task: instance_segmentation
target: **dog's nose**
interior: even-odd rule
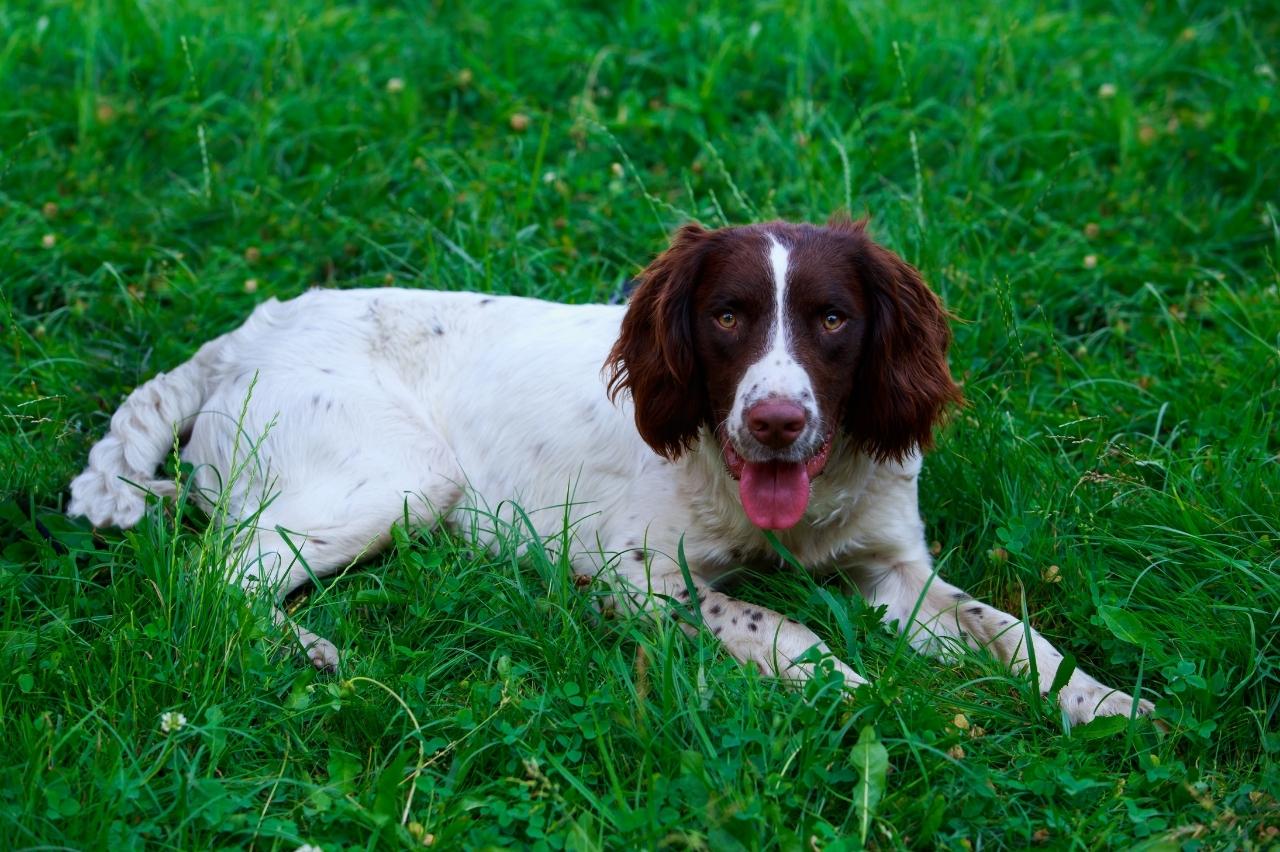
[[[806,426],[807,418],[805,410],[793,402],[769,400],[753,405],[746,415],[748,428],[752,435],[764,445],[773,449],[783,449],[795,442]]]

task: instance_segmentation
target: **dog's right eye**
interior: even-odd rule
[[[732,311],[724,310],[716,317],[716,321],[720,327],[726,330],[733,330],[737,325],[738,319]]]

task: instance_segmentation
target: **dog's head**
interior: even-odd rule
[[[611,396],[631,392],[639,434],[658,453],[673,460],[690,448],[704,425],[717,437],[728,473],[737,480],[744,508],[752,523],[763,529],[786,529],[799,522],[807,506],[811,480],[823,471],[836,430],[843,429],[854,447],[880,460],[898,459],[932,444],[932,429],[947,404],[961,398],[945,360],[950,338],[945,311],[914,268],[867,236],[864,223],[836,217],[824,227],[777,222],[709,231],[695,224],[679,229],[670,247],[644,270],[608,361]]]

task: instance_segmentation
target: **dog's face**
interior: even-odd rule
[[[675,459],[695,441],[702,426],[709,427],[719,442],[728,474],[737,480],[745,512],[756,527],[786,530],[800,521],[808,504],[810,481],[824,470],[836,430],[843,429],[856,447],[880,459],[899,459],[916,447],[929,447],[933,426],[946,404],[960,398],[945,362],[949,336],[944,310],[913,268],[866,236],[864,225],[837,218],[825,227],[780,223],[708,231],[694,224],[680,229],[671,246],[644,271],[610,358],[612,394],[631,391],[639,434],[661,455]]]

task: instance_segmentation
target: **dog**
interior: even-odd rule
[[[710,230],[687,224],[645,270],[627,306],[558,304],[518,297],[396,289],[314,290],[287,302],[267,300],[237,329],[206,344],[186,363],[143,384],[127,398],[70,488],[69,512],[99,526],[133,526],[144,513],[144,492],[173,493],[156,469],[180,438],[199,501],[220,506],[239,531],[231,572],[244,585],[269,590],[275,601],[386,546],[395,523],[448,524],[489,547],[513,524],[567,544],[574,573],[608,580],[612,604],[635,612],[685,607],[687,631],[706,630],[737,660],[789,681],[809,680],[826,658],[850,688],[866,682],[804,624],[725,594],[716,584],[742,565],[778,566],[777,542],[815,576],[840,575],[924,652],[945,656],[960,643],[989,650],[1014,672],[1034,667],[1044,694],[1052,688],[1063,656],[1029,626],[944,582],[933,570],[916,498],[922,457],[945,410],[962,399],[947,364],[948,314],[914,268],[870,237],[864,222],[836,216],[824,226],[778,222]],[[1075,668],[1057,696],[1072,723],[1153,709]],[[287,620],[274,610],[319,669],[336,670],[340,659],[334,644]]]

